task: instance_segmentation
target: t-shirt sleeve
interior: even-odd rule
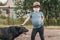
[[[32,17],[32,13],[29,13],[29,16]]]

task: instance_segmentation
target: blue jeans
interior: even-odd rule
[[[39,32],[39,37],[40,35],[41,40],[44,40],[44,27],[42,26],[39,28],[33,28],[31,36],[31,40],[35,40],[35,35],[36,37],[37,32]]]

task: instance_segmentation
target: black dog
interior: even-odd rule
[[[13,39],[19,36],[19,35],[23,33],[28,32],[28,31],[29,30],[24,27],[12,26],[4,28],[0,28],[0,39],[3,40],[15,40]]]

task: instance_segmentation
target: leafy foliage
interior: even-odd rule
[[[50,25],[50,24],[53,24],[54,25],[54,24],[58,24],[60,22],[60,20],[59,20],[60,19],[60,1],[59,0],[26,0],[20,5],[21,1],[16,2],[15,5],[18,7],[16,9],[19,9],[20,8],[21,9],[21,8],[24,9],[24,10],[31,9],[32,6],[35,1],[37,1],[40,2],[42,10],[43,11],[45,18],[45,24]],[[21,7],[22,5],[23,4],[23,7]],[[58,18],[59,18],[59,19]],[[58,21],[59,21],[59,22]]]

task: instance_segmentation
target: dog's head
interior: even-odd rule
[[[16,33],[20,34],[24,33],[24,34],[29,31],[28,29],[24,27],[14,26],[10,26],[10,28],[13,32],[14,29],[14,33]]]
[[[16,29],[20,34],[25,33],[29,31],[27,28],[23,27],[19,27],[15,26]]]
[[[21,28],[19,30],[20,34],[22,31],[22,33],[29,32],[27,31],[29,30],[24,27],[18,27]]]

